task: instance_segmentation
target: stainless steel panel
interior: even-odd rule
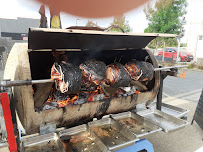
[[[184,109],[174,106],[168,104],[162,103],[161,110],[163,112],[169,115],[173,116],[177,118],[180,118],[187,114],[189,111],[189,110]],[[149,108],[152,109],[156,109],[156,103],[154,103],[150,105]]]
[[[24,152],[54,152],[58,151],[56,152],[64,152],[61,146],[61,143],[56,133],[48,133],[50,134],[43,135],[27,138],[22,141],[22,147],[21,151]]]
[[[135,141],[140,140],[127,129],[111,118],[103,118],[103,119],[90,122],[88,124],[90,128],[98,137],[108,148],[110,150],[116,151],[117,150],[133,145]]]
[[[174,131],[181,128],[185,127],[185,126],[189,123],[181,119],[176,118],[165,113],[161,111],[154,109],[146,109],[148,110],[141,111],[136,114],[138,114],[146,118],[153,123],[161,127],[165,132],[169,132]]]
[[[163,130],[157,126],[149,121],[145,118],[131,112],[124,112],[122,113],[111,115],[111,117],[119,122],[120,124],[125,126],[126,127],[133,133],[138,137],[140,137],[154,133],[158,131]]]
[[[108,151],[108,149],[99,139],[88,127],[88,126],[84,124],[84,125],[77,126],[69,129],[63,130],[59,132],[59,136],[62,142],[63,148],[64,146],[65,151],[72,152],[79,151],[77,152],[84,151],[91,151],[100,152],[104,152]]]

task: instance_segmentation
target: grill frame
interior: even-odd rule
[[[155,83],[153,89],[149,91],[138,94],[130,95],[132,96],[113,98],[89,103],[85,103],[82,105],[78,105],[68,106],[63,108],[40,111],[40,112],[35,111],[34,105],[34,101],[32,91],[32,86],[22,86],[13,88],[14,98],[16,101],[17,106],[16,109],[20,120],[24,128],[25,128],[26,134],[30,134],[38,132],[41,124],[53,122],[56,123],[57,127],[63,127],[61,126],[71,127],[85,123],[90,122],[94,117],[98,118],[104,116],[102,115],[117,113],[131,110],[135,108],[138,103],[144,103],[148,104],[154,100],[157,94],[159,86],[160,79],[160,75],[159,71],[155,71]],[[15,44],[9,56],[5,71],[5,77],[3,78],[8,78],[12,80],[22,80],[31,79],[31,72],[29,59],[28,52],[29,52],[27,44]],[[153,54],[149,50],[145,49],[149,55],[152,61],[154,68],[158,68],[157,62]],[[12,73],[10,73],[10,70],[13,70]]]

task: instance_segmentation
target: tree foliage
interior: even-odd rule
[[[149,33],[166,33],[175,34],[179,35],[183,29],[183,25],[184,15],[186,14],[186,10],[187,4],[186,0],[158,0],[155,4],[155,6],[153,7],[149,4],[145,7],[144,12],[148,21],[149,21],[148,26],[145,30],[144,32]],[[151,42],[152,47],[163,47],[163,41],[165,41],[167,46],[175,46],[177,45],[177,41],[173,38],[163,39],[165,38],[160,38]],[[157,43],[160,42],[160,44]],[[155,44],[156,42],[156,46]]]
[[[124,30],[124,32],[131,32],[132,30],[130,27],[129,23],[125,18],[125,16],[118,16],[120,17],[115,17],[112,23],[110,24],[113,25],[118,26]],[[114,28],[110,31],[116,31],[121,32],[121,30],[117,28]]]
[[[87,27],[98,27],[98,25],[92,21],[88,20],[88,22],[86,24]]]

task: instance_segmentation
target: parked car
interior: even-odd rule
[[[193,56],[191,53],[184,51],[180,50],[179,53],[178,61],[181,62],[181,61],[188,62],[192,61],[194,57]],[[171,59],[176,60],[178,49],[179,48],[165,48],[165,52],[164,57],[169,58],[173,58]],[[161,50],[160,52],[159,50],[158,56],[163,56],[163,50]]]

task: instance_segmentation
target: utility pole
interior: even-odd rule
[[[164,61],[165,51],[165,47],[166,49],[165,44],[165,38],[164,40],[164,46],[163,50],[162,61]]]
[[[177,39],[178,43],[178,47],[176,59],[176,62],[178,62],[179,55],[180,51],[180,37],[179,35]]]
[[[76,19],[76,27],[77,25],[77,21],[80,19]]]

